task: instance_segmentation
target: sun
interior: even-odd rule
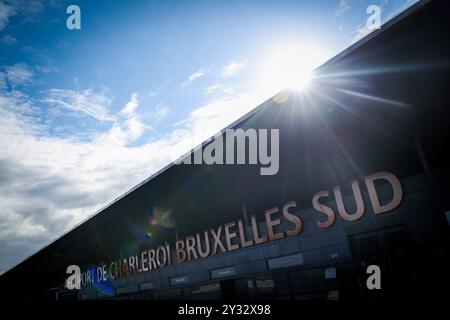
[[[267,93],[271,94],[287,88],[297,90],[302,90],[306,88],[312,79],[312,71],[325,61],[326,57],[325,52],[312,44],[301,44],[295,45],[289,44],[277,46],[263,58],[263,66],[259,74],[259,89]]]

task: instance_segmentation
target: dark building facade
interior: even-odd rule
[[[260,165],[172,164],[154,175],[89,219],[4,274],[0,278],[0,299],[336,299],[341,300],[448,296],[449,274],[450,165],[448,151],[450,144],[450,29],[448,1],[421,1],[373,33],[318,68],[309,87],[301,92],[285,90],[261,105],[228,128],[279,131],[279,171],[273,175],[260,175]],[[70,290],[64,287],[70,265],[81,266],[82,289]],[[381,271],[381,290],[369,290],[367,267],[377,265]],[[206,141],[200,150],[204,150],[212,141]]]

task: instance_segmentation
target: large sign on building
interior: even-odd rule
[[[236,220],[175,241],[175,258],[171,255],[172,250],[171,245],[167,242],[155,248],[143,251],[135,255],[114,261],[97,267],[93,267],[83,273],[80,280],[82,288],[94,282],[105,281],[169,266],[203,258],[223,252],[228,252],[268,242],[299,235],[302,231],[302,219],[294,213],[297,207],[296,201],[289,201],[280,207],[276,206],[265,210],[265,217],[264,222],[267,233],[263,235],[254,214],[250,218],[250,234],[245,233],[247,229],[242,219]],[[337,214],[345,221],[355,221],[362,218],[369,204],[376,215],[388,212],[394,209],[401,203],[403,192],[399,179],[393,174],[388,172],[377,172],[364,178],[364,183],[368,192],[370,204],[364,202],[359,181],[355,179],[350,182],[357,209],[351,213],[345,208],[344,201],[340,186],[335,186],[331,192],[325,190],[315,193],[312,198],[312,205],[317,213],[316,227],[320,229],[329,228],[334,224]],[[392,189],[392,198],[386,203],[381,203],[377,193],[375,182],[382,183],[388,183]],[[331,201],[333,196],[337,206],[337,212],[331,207],[325,204],[324,201]],[[284,232],[275,230],[285,221],[290,225]]]

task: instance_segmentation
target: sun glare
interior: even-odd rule
[[[323,51],[311,45],[306,44],[301,46],[294,46],[290,45],[277,47],[263,59],[264,66],[260,74],[259,81],[259,89],[265,92],[274,93],[287,88],[297,90],[301,90],[308,86],[311,80],[313,70],[325,61],[326,55]]]

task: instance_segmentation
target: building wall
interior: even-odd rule
[[[403,199],[400,205],[392,211],[377,215],[373,213],[368,195],[361,180],[365,210],[363,217],[357,221],[344,221],[339,215],[334,201],[325,204],[331,206],[336,211],[336,221],[332,227],[325,229],[317,229],[315,224],[320,214],[311,207],[294,212],[303,220],[303,231],[297,236],[283,239],[208,257],[118,279],[113,282],[114,295],[106,295],[94,287],[85,288],[79,291],[79,299],[113,298],[168,299],[223,298],[223,287],[228,285],[224,279],[236,279],[232,283],[232,291],[235,297],[244,298],[295,298],[299,299],[322,298],[335,298],[337,292],[339,298],[353,298],[369,295],[364,288],[366,276],[358,241],[372,236],[379,239],[384,246],[381,250],[382,257],[375,262],[382,264],[382,270],[388,281],[389,277],[412,273],[412,282],[409,278],[404,281],[412,286],[414,291],[407,294],[420,295],[428,294],[423,276],[429,278],[428,270],[423,270],[421,261],[429,262],[437,255],[447,255],[448,225],[445,219],[445,211],[449,209],[449,195],[436,190],[448,189],[449,170],[430,173],[429,178],[424,173],[402,180]],[[394,231],[394,235],[405,235],[409,249],[402,249],[410,263],[402,273],[395,269],[398,252],[393,252],[382,237]],[[391,186],[387,185],[376,187],[381,201],[389,201],[392,196]],[[356,205],[351,193],[343,198],[348,212],[354,212]],[[442,287],[448,282],[443,268],[441,274],[434,274],[438,282],[440,275]],[[260,223],[261,234],[266,234],[265,223]],[[289,226],[284,222],[277,230],[285,230]],[[395,238],[394,244],[398,246],[402,242]],[[429,187],[434,178],[434,188]],[[175,252],[171,254],[175,260]]]

